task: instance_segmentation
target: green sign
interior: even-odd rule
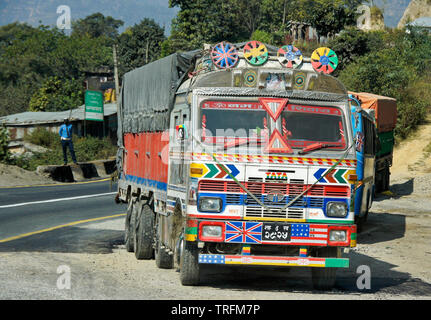
[[[86,91],[85,96],[85,119],[87,120],[102,121],[104,120],[104,116],[103,93],[102,93],[98,91]]]

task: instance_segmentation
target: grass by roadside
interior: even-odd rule
[[[34,171],[40,165],[63,165],[63,154],[61,145],[58,134],[49,131],[43,128],[38,128],[30,134],[25,136],[24,140],[33,144],[46,148],[46,152],[35,152],[32,156],[28,157],[23,156],[12,159],[12,164],[27,170]],[[77,161],[82,162],[105,159],[116,155],[117,146],[112,144],[108,138],[99,139],[99,138],[88,136],[84,138],[82,136],[81,138],[74,136],[73,140]],[[68,159],[71,159],[70,154],[68,149]]]

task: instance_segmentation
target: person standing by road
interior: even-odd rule
[[[59,133],[61,140],[62,147],[64,160],[64,165],[67,165],[67,149],[68,147],[74,164],[77,164],[76,158],[73,145],[72,138],[72,124],[69,123],[69,119],[65,118],[63,123],[60,128]]]

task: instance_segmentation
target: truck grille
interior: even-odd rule
[[[263,182],[250,181],[246,182],[241,182],[249,191],[258,197],[261,195],[270,193],[272,191],[280,191],[286,195],[293,196],[298,195],[304,191],[310,185],[294,183],[273,183]],[[206,192],[233,193],[245,194],[246,192],[239,187],[234,181],[206,180],[201,180],[199,183],[199,192]],[[350,197],[350,187],[345,185],[339,186],[329,185],[331,186],[321,185],[315,185],[304,195],[307,196],[341,197]]]
[[[264,208],[259,206],[260,207],[247,206],[245,212],[245,217],[268,218],[273,218],[304,219],[304,208],[288,208],[280,212],[279,210],[271,210],[271,207],[269,207],[270,210]],[[276,209],[276,207],[273,208]]]

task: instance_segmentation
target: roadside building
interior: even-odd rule
[[[69,118],[70,122],[73,126],[73,133],[80,137],[87,135],[100,137],[105,136],[109,137],[115,144],[117,137],[117,107],[115,103],[109,103],[104,105],[104,122],[100,121],[85,121],[85,106],[67,111],[57,112],[27,112],[0,117],[0,126],[3,125],[8,129],[10,140],[9,149],[14,153],[22,153],[25,146],[23,139],[25,135],[30,133],[37,128],[42,127],[52,132],[57,133],[65,118]]]

